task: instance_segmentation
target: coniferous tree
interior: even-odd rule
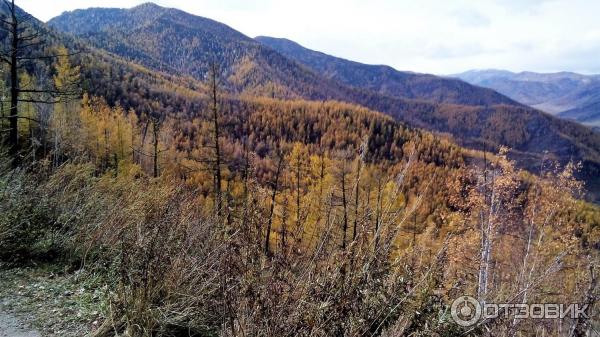
[[[222,156],[220,142],[221,133],[220,132],[219,99],[218,95],[220,78],[219,75],[219,66],[216,61],[213,60],[210,64],[208,76],[208,80],[210,100],[210,106],[213,131],[213,140],[214,158],[212,159],[214,167],[214,188],[215,200],[216,214],[220,217],[222,213],[222,192],[221,194],[222,184]]]
[[[7,140],[14,164],[18,163],[17,155],[20,149],[19,132],[19,119],[26,119],[33,123],[39,121],[19,113],[19,103],[33,103],[54,104],[59,102],[59,97],[76,95],[79,89],[71,83],[60,83],[59,87],[54,86],[23,88],[18,79],[25,67],[33,65],[36,61],[51,60],[62,57],[69,57],[68,53],[62,50],[55,54],[48,54],[40,53],[47,44],[43,37],[44,32],[32,24],[33,17],[27,15],[16,6],[13,0],[3,0],[2,4],[4,5],[8,14],[0,17],[0,29],[7,33],[7,43],[0,51],[0,61],[7,65],[9,69],[9,89],[10,93],[9,112],[5,118],[9,119],[9,135]]]

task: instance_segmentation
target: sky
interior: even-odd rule
[[[453,74],[472,69],[498,69],[545,72],[570,71],[588,74],[600,73],[600,0],[337,0],[153,0],[159,5],[176,8],[222,22],[251,37],[262,35],[288,38],[306,47],[340,57],[369,64],[387,64],[397,69],[436,74]],[[92,7],[113,7],[128,8],[148,1],[124,0],[15,0],[16,4],[45,22],[64,11]]]

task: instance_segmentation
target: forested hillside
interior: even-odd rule
[[[375,76],[375,80],[366,80],[361,74],[368,78],[386,68],[376,68],[375,73],[370,66],[358,65],[347,61],[321,56],[316,66],[308,63],[302,64],[302,59],[287,54],[293,61],[274,50],[222,24],[174,9],[163,8],[153,4],[145,4],[129,10],[99,9],[82,10],[65,13],[49,22],[50,26],[76,36],[85,42],[135,62],[139,62],[150,69],[188,75],[200,81],[204,80],[212,58],[217,58],[223,75],[223,86],[233,93],[280,98],[302,98],[312,100],[337,100],[359,105],[391,115],[396,119],[417,127],[450,134],[461,144],[479,150],[486,148],[497,150],[502,144],[512,149],[511,157],[517,160],[519,166],[535,171],[539,160],[547,153],[565,164],[572,159],[584,163],[578,176],[588,182],[588,189],[594,192],[599,190],[600,154],[600,135],[583,126],[556,118],[518,104],[492,91],[472,86],[457,80],[443,79],[427,75],[411,75],[404,81],[405,73],[392,72],[393,78]],[[339,77],[321,76],[326,72],[318,63],[338,69]],[[363,79],[344,78],[347,74],[354,74]],[[104,83],[111,86],[121,82],[117,80]],[[388,86],[396,88],[390,91],[382,88]],[[372,85],[379,81],[379,88]]]
[[[285,56],[310,68],[326,77],[343,83],[347,85],[371,90],[384,95],[398,97],[431,101],[437,103],[445,103],[480,106],[502,104],[517,105],[515,101],[492,90],[474,86],[462,81],[450,78],[444,78],[432,75],[395,70],[391,67],[382,65],[368,65],[335,57],[316,51],[308,49],[290,40],[263,36],[259,36],[255,39],[263,44],[272,48]]]
[[[600,209],[583,201],[583,183],[575,178],[578,163],[560,164],[565,155],[595,161],[592,135],[583,134],[581,125],[560,122],[521,105],[467,106],[407,100],[338,84],[216,23],[147,4],[132,10],[92,10],[86,20],[72,22],[86,28],[81,36],[66,36],[50,29],[9,3],[0,21],[1,91],[13,94],[2,108],[0,158],[0,269],[53,266],[57,276],[86,281],[74,294],[50,289],[49,303],[68,302],[68,320],[78,319],[81,308],[95,307],[94,321],[85,323],[91,337],[290,336],[497,336],[515,333],[566,336],[587,331],[595,320],[566,317],[558,321],[495,319],[470,328],[457,325],[449,313],[453,300],[467,294],[492,303],[595,303],[600,235]],[[186,48],[149,46],[145,42],[174,38],[174,33],[196,31],[198,23],[210,25],[192,58],[178,58]],[[536,175],[519,168],[506,147],[493,148],[503,143],[526,144],[534,153],[511,152],[522,162],[537,166]],[[450,135],[436,134],[418,127],[466,134],[464,143],[490,142],[484,152],[460,147]],[[273,57],[264,59],[244,54],[240,64],[237,51],[247,53],[246,43]],[[111,28],[124,26],[142,30],[120,35]],[[96,26],[109,31],[96,34],[86,31]],[[326,99],[350,92],[352,99]],[[553,145],[555,157],[541,154]],[[193,67],[183,61],[198,60]]]
[[[514,73],[506,71],[484,70],[473,70],[453,76],[471,83],[494,89],[520,102],[550,113],[596,127],[600,126],[600,111],[598,106],[600,102],[600,75],[585,75],[567,72],[551,73],[540,73],[528,72]]]

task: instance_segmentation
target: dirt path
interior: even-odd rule
[[[102,292],[95,286],[97,282],[86,273],[65,273],[63,266],[43,265],[32,268],[25,268],[0,269],[0,337],[79,337],[87,335],[93,328],[101,324],[103,320],[99,310],[101,306]]]
[[[41,337],[40,333],[30,328],[14,316],[10,314],[0,311],[0,337]]]

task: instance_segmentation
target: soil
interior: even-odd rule
[[[23,322],[13,315],[2,311],[0,311],[0,337],[41,337],[40,333]]]
[[[87,335],[102,323],[102,307],[103,289],[95,287],[98,283],[94,276],[84,272],[72,273],[66,273],[57,268],[37,267],[33,268],[24,268],[0,269],[0,337],[78,337]]]

